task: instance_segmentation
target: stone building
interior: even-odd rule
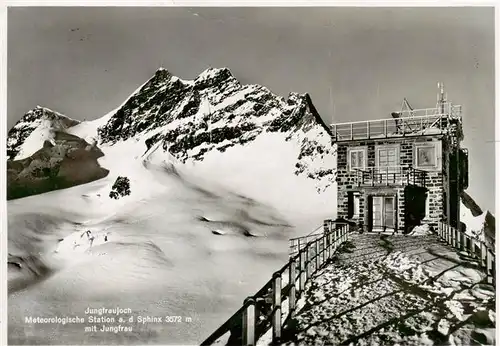
[[[447,101],[441,85],[435,108],[421,109],[412,109],[405,99],[401,112],[392,112],[392,118],[384,119],[332,124],[331,128],[333,141],[337,147],[337,216],[363,224],[365,231],[391,230],[409,232],[415,225],[428,224],[435,228],[441,219],[454,227],[460,224],[459,195],[468,186],[468,154],[466,149],[460,148],[460,143],[463,139],[461,107]]]

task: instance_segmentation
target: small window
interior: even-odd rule
[[[414,163],[415,168],[420,169],[434,169],[438,168],[438,161],[436,145],[433,143],[427,143],[423,144],[416,144],[414,154],[415,154]]]
[[[396,172],[399,164],[399,145],[382,145],[376,147],[376,151],[375,164],[377,168],[381,170],[381,172]]]
[[[366,148],[349,148],[348,151],[348,169],[351,171],[358,169],[365,169],[366,167],[366,154],[367,152]]]

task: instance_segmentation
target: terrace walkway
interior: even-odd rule
[[[453,345],[494,344],[495,326],[495,291],[493,286],[486,284],[486,275],[479,267],[477,261],[468,256],[466,252],[457,252],[434,234],[427,234],[416,236],[368,234],[352,233],[334,257],[308,281],[293,316],[284,327],[281,342],[288,345],[416,345],[449,344]],[[259,340],[258,345],[269,345],[270,332]]]

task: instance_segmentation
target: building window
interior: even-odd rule
[[[430,142],[425,143],[415,144],[414,159],[414,167],[418,169],[430,170],[434,170],[439,168],[438,162],[439,158],[438,147],[437,142],[432,143]]]
[[[367,148],[365,147],[357,147],[355,148],[348,148],[347,159],[348,157],[348,168],[351,172],[352,171],[356,169],[364,169],[366,168],[366,164]]]
[[[377,168],[382,172],[380,173],[387,172],[394,172],[399,165],[399,145],[385,145],[383,146],[376,146],[376,160],[375,164]]]

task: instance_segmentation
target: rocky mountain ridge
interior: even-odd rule
[[[316,154],[323,155],[334,154],[329,138],[328,129],[317,112],[308,94],[302,95],[291,93],[287,99],[275,95],[266,88],[259,85],[242,85],[227,68],[218,69],[210,68],[202,73],[193,81],[183,81],[164,69],[159,69],[152,78],[119,109],[99,131],[99,144],[107,144],[140,136],[147,136],[146,150],[161,141],[164,150],[168,151],[183,163],[190,159],[202,160],[205,154],[213,149],[222,152],[235,145],[243,145],[251,141],[264,132],[280,132],[288,134],[287,141],[295,136],[301,144],[301,150],[296,167],[296,173],[301,174],[307,171],[307,165],[302,158]],[[333,183],[333,167],[308,171],[308,176],[313,179],[331,176],[329,180]],[[316,127],[315,136],[305,134]]]
[[[99,147],[109,147],[132,140],[145,142],[144,152],[159,145],[181,163],[202,161],[209,152],[223,153],[230,148],[245,146],[264,134],[282,133],[286,140],[299,147],[295,167],[291,167],[295,175],[317,181],[317,192],[323,191],[334,183],[334,165],[330,162],[326,164],[323,159],[333,157],[333,149],[327,127],[317,112],[309,95],[290,94],[287,99],[274,94],[268,89],[259,85],[242,85],[227,68],[205,70],[194,80],[186,81],[174,76],[165,69],[161,68],[117,109],[104,117],[90,138],[94,138]],[[66,132],[79,136],[79,132],[72,130],[93,122],[79,122],[44,107],[38,107],[27,113],[8,133],[8,157],[12,160],[23,159],[42,147],[46,140],[53,141],[55,131]],[[81,139],[93,144],[89,137],[82,135]]]

